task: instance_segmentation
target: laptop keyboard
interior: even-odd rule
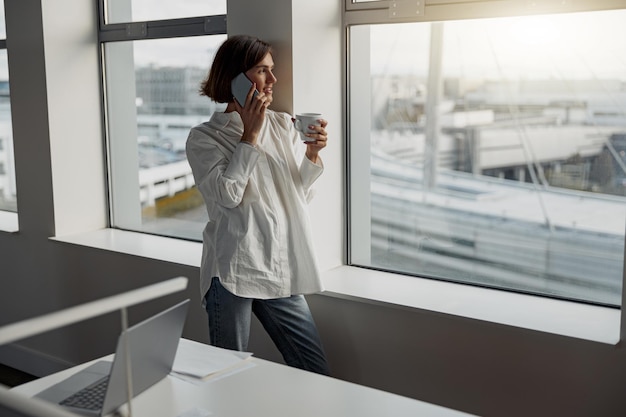
[[[91,410],[99,410],[102,406],[106,392],[109,380],[108,376],[77,392],[59,403],[62,405]]]

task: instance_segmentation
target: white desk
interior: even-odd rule
[[[211,417],[283,417],[394,417],[409,416],[446,417],[469,416],[461,412],[335,379],[303,371],[253,357],[248,359],[254,365],[236,373],[198,385],[180,379],[171,375],[136,397],[132,403],[134,417],[176,417],[196,407],[207,411]],[[12,389],[31,396],[70,375],[88,364],[81,365],[25,384]]]

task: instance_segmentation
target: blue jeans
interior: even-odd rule
[[[251,312],[255,314],[271,338],[282,355],[287,365],[321,374],[328,375],[329,370],[322,344],[306,300],[302,295],[266,300],[244,298],[233,295],[221,285],[219,278],[215,277],[212,281],[211,286],[205,296],[206,306],[209,322],[209,332],[211,344],[218,347],[234,350],[243,351],[247,350],[250,330]]]

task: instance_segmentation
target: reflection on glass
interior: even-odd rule
[[[123,147],[121,152],[111,152],[112,167],[119,171],[112,176],[113,198],[132,201],[114,201],[113,226],[162,235],[200,240],[207,217],[201,198],[195,188],[194,181],[185,154],[185,144],[190,128],[207,120],[215,110],[221,110],[222,106],[199,94],[200,82],[205,77],[218,45],[225,40],[225,36],[216,36],[109,43],[105,45],[107,68],[114,68],[115,74],[107,73],[107,93],[110,118],[109,135],[112,149]],[[136,188],[130,192],[130,199],[123,189],[131,187],[125,172],[136,177]],[[128,167],[128,152],[134,152],[134,166]],[[118,129],[129,117],[132,125],[125,129]],[[140,211],[140,216],[120,212],[124,210]],[[134,135],[134,144],[129,148],[127,138]]]
[[[371,230],[370,259],[357,258],[358,263],[393,271],[620,306],[626,217],[626,24],[626,10],[580,14],[369,26],[369,36],[359,40],[369,47],[371,84],[370,111],[371,164],[368,172],[352,171],[352,179],[370,178]],[[365,226],[353,223],[352,229]]]
[[[0,210],[16,212],[17,210],[15,173],[13,149],[13,142],[10,101],[7,56],[6,50],[0,50]]]
[[[175,1],[169,0],[106,0],[106,24],[129,22],[160,20],[226,14],[226,0],[179,0]]]

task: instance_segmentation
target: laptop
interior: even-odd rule
[[[163,379],[171,371],[188,310],[189,298],[129,328],[120,335],[113,361],[99,361],[64,380],[39,393],[35,397],[58,404],[75,413],[92,416],[102,416],[110,413],[128,401],[126,352],[130,352],[130,362],[132,382],[132,394],[137,395]]]

